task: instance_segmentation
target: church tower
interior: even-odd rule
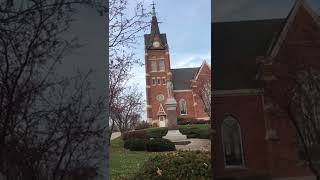
[[[170,71],[170,65],[169,48],[167,42],[166,34],[160,32],[155,10],[154,3],[153,4],[152,12],[151,29],[150,34],[144,34],[145,50],[145,60],[146,82],[146,90],[147,114],[148,122],[161,127],[167,126],[166,114],[165,107],[165,103],[167,99],[168,95],[166,84],[167,80],[172,81],[172,74]]]

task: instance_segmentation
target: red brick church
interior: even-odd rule
[[[173,96],[177,103],[177,117],[180,119],[201,119],[208,120],[208,115],[205,113],[203,103],[195,92],[197,87],[197,82],[202,82],[211,78],[211,67],[204,61],[200,67],[190,68],[171,69],[170,60],[169,47],[167,41],[167,37],[165,33],[160,33],[157,19],[154,7],[153,8],[151,26],[151,30],[150,34],[144,34],[145,54],[146,86],[147,114],[148,122],[154,124],[152,125],[163,127],[168,125],[167,118],[166,107],[165,103],[168,97],[168,93],[167,82],[171,82],[173,87]]]
[[[308,5],[304,0],[297,0],[287,17],[282,19],[272,19],[226,22],[216,22],[212,23],[213,63],[213,87],[214,91],[213,126],[215,133],[213,144],[213,162],[214,174],[215,178],[254,177],[258,180],[268,176],[274,179],[313,179],[313,175],[305,161],[299,154],[297,143],[296,133],[287,113],[280,112],[276,117],[269,109],[275,107],[274,103],[265,92],[265,87],[280,90],[286,82],[280,82],[274,74],[281,72],[286,73],[290,67],[295,67],[302,63],[307,63],[320,67],[320,21],[318,16]]]

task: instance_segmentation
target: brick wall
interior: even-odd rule
[[[215,177],[233,176],[241,174],[243,175],[248,174],[266,173],[267,167],[267,145],[265,139],[265,125],[263,117],[262,102],[262,96],[254,95],[244,95],[242,96],[235,96],[215,97],[214,104],[213,112],[214,116],[213,119],[215,127],[216,133],[214,139],[213,156],[214,170]],[[241,131],[244,160],[245,168],[241,169],[226,169],[224,166],[224,151],[223,153],[221,130],[222,121],[230,115],[237,119],[240,125]]]

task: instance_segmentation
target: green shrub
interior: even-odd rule
[[[183,134],[187,136],[187,138],[195,138],[206,139],[210,139],[209,128],[209,126],[205,124],[201,124],[199,125],[183,125],[179,126],[179,131]]]
[[[197,151],[177,151],[179,152],[162,153],[155,156],[149,159],[141,168],[139,172],[131,179],[136,180],[146,179],[151,180],[177,180],[175,179],[184,180],[207,180],[211,179],[211,172],[210,153]],[[161,176],[156,173],[159,167],[161,171]]]
[[[145,130],[136,130],[134,131],[129,131],[122,134],[122,138],[125,142],[128,139],[134,138],[143,139],[147,139],[147,136]]]
[[[127,149],[131,150],[132,151],[142,151],[146,150],[146,140],[142,139],[133,138],[126,140],[124,143],[124,148]]]
[[[193,124],[210,124],[211,121],[209,120],[200,119],[190,118],[178,118],[177,121],[178,125],[182,125]]]
[[[151,140],[147,141],[146,146],[147,151],[154,152],[172,151],[176,150],[175,149],[175,144],[169,140],[167,139],[159,138],[155,138],[153,139],[149,139]]]
[[[160,138],[166,135],[168,131],[168,128],[164,127],[160,127],[162,128],[152,128],[144,129],[148,138]]]

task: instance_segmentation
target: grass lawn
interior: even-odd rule
[[[149,157],[157,153],[142,151],[133,151],[125,150],[123,147],[123,141],[120,137],[111,141],[111,147],[109,148],[110,152],[109,161],[110,165],[109,167],[110,179],[113,180],[125,180],[134,175]]]
[[[181,125],[179,126],[179,130],[182,134],[187,135],[188,138],[195,138],[208,139],[210,138],[209,133],[209,124],[193,124],[189,125]]]

